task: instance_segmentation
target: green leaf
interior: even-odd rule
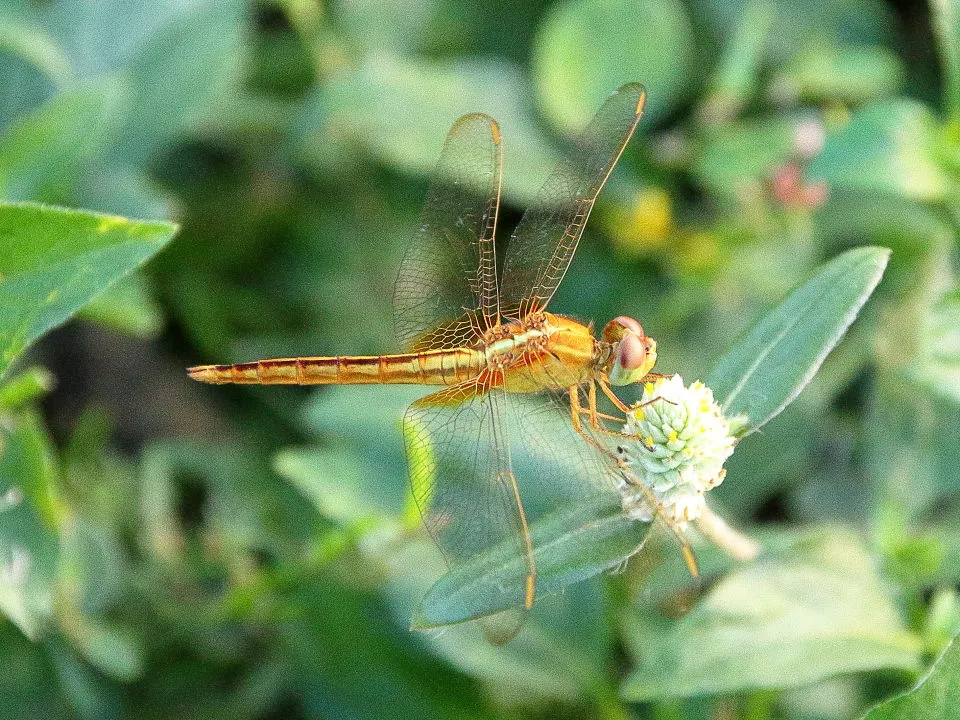
[[[0,50],[11,52],[37,68],[58,85],[63,86],[70,82],[75,77],[69,61],[65,56],[61,49],[53,39],[29,23],[22,23],[9,18],[3,18],[0,22]]]
[[[427,641],[434,652],[465,673],[484,681],[485,685],[506,696],[542,701],[546,699],[571,703],[606,690],[605,666],[610,652],[612,629],[604,614],[604,594],[600,583],[582,583],[538,600],[517,637],[504,646],[494,646],[484,637],[478,623],[468,623],[446,628],[442,633],[429,633]],[[415,545],[404,550],[406,565],[397,570],[406,577],[419,572],[422,576],[422,564],[416,554],[423,546]],[[398,618],[402,621],[409,619],[409,605],[397,608]],[[397,592],[392,585],[387,589]]]
[[[324,447],[298,447],[281,450],[274,459],[274,468],[305,496],[326,517],[346,526],[368,519],[393,517],[403,512],[405,499],[410,495],[405,452],[401,432],[401,420],[405,407],[424,393],[420,387],[391,386],[375,389],[340,386],[329,388],[313,396],[304,413],[304,425],[311,434],[328,439]],[[357,401],[365,390],[371,390],[374,397],[364,395],[377,410],[370,413],[357,413]],[[416,513],[416,526],[420,526],[420,517]]]
[[[337,7],[338,26],[356,49],[364,54],[390,51],[399,54],[412,54],[422,49],[442,4],[439,0],[401,0],[390,14],[390,20],[385,22],[383,5],[377,0],[352,0]]]
[[[304,147],[313,161],[320,163],[331,162],[324,154],[336,149],[351,151],[350,145],[359,145],[381,161],[405,171],[426,176],[432,173],[448,130],[460,115],[471,112],[486,112],[500,123],[505,145],[504,196],[525,203],[532,199],[558,158],[544,139],[528,112],[522,77],[516,68],[501,62],[483,61],[427,64],[405,59],[376,56],[357,71],[340,74],[308,108],[301,126]]]
[[[150,4],[131,3],[120,0],[101,0],[95,3],[84,0],[60,0],[41,6],[33,6],[26,16],[44,27],[56,38],[78,75],[85,78],[105,75],[130,64],[152,39],[182,18],[212,4],[210,0],[153,0]]]
[[[741,434],[757,430],[782,411],[811,380],[828,354],[843,336],[882,277],[890,252],[884,248],[862,247],[850,250],[822,266],[812,278],[796,289],[776,308],[756,324],[743,339],[716,364],[708,382],[729,417],[746,416],[748,429]]]
[[[949,178],[936,159],[937,121],[929,109],[918,102],[902,98],[875,103],[855,111],[848,122],[836,133],[828,135],[822,153],[812,160],[808,169],[810,181],[823,181],[835,190],[888,193],[922,201],[935,201],[945,197],[951,186]]]
[[[80,311],[80,317],[116,331],[143,338],[156,337],[163,327],[164,321],[162,310],[153,298],[143,277],[139,275],[128,275],[109,288],[104,294],[98,297]]]
[[[944,80],[945,105],[950,117],[956,119],[960,110],[960,4],[955,0],[931,0],[930,6],[932,25],[939,51]]]
[[[147,174],[146,168],[139,168],[132,165],[117,165],[107,161],[87,164],[84,174],[76,178],[72,191],[78,205],[93,208],[104,208],[113,213],[130,217],[165,217],[175,215],[178,210],[173,196]]]
[[[636,552],[648,535],[649,525],[628,519],[624,516],[619,496],[603,495],[552,513],[532,525],[530,531],[537,571],[537,594],[547,594],[615,567]],[[493,548],[441,577],[430,589],[415,612],[412,626],[417,629],[453,624],[489,615],[515,606],[526,583],[527,565],[513,542]]]
[[[916,348],[916,356],[907,371],[917,383],[928,388],[933,392],[950,398],[956,403],[960,404],[960,290],[956,290],[931,306],[922,319],[922,325]]]
[[[66,320],[119,279],[139,266],[165,245],[175,234],[177,227],[169,223],[140,221],[67,209],[26,204],[0,204],[0,236],[5,246],[0,259],[0,377],[4,374],[16,358],[37,338]]]
[[[735,570],[713,587],[695,609],[674,623],[644,617],[638,612],[628,618],[627,639],[639,661],[622,688],[623,696],[633,702],[695,695],[732,693],[750,689],[798,687],[839,674],[886,668],[916,668],[920,641],[904,629],[891,596],[876,570],[876,564],[853,534],[838,530],[814,531],[785,547],[768,553],[755,563]]]
[[[719,126],[706,136],[702,149],[690,168],[700,181],[718,195],[733,197],[742,196],[744,190],[765,182],[772,174],[775,168],[791,159],[795,151],[799,121],[791,118],[773,117]]]
[[[12,125],[0,143],[0,192],[9,199],[16,200],[36,199],[37,192],[55,181],[70,182],[80,163],[106,147],[112,139],[121,113],[126,107],[126,97],[122,87],[114,82],[97,86],[84,86],[59,94],[50,102],[28,115],[20,118]]]
[[[55,380],[49,371],[40,367],[30,367],[0,383],[0,411],[7,410],[17,410],[49,392],[55,386]]]
[[[92,720],[106,720],[120,716],[122,694],[117,685],[110,682],[76,654],[61,637],[53,636],[44,643],[44,659],[55,673],[50,682],[58,687],[58,699],[73,709],[77,716]]]
[[[888,44],[894,39],[896,28],[896,16],[894,10],[882,0],[828,0],[817,4],[817,12],[811,12],[808,0],[780,0],[775,3],[775,21],[769,33],[771,40],[767,46],[767,63],[777,66],[813,43],[824,43],[834,46],[851,42],[863,45]],[[695,0],[692,4],[698,19],[721,36],[729,35],[741,20],[751,0]]]
[[[55,470],[53,464],[51,443],[37,416],[30,411],[9,422],[9,426],[0,431],[0,610],[30,638],[35,639],[41,634],[45,622],[52,611],[52,589],[58,554],[57,511],[53,488]]]
[[[129,67],[131,85],[135,92],[134,100],[120,139],[120,148],[126,160],[139,163],[147,159],[158,144],[199,120],[214,117],[217,103],[227,92],[235,89],[240,76],[243,42],[244,4],[236,0],[221,2],[199,2],[185,10],[179,9],[171,20],[158,29],[141,48]]]
[[[960,717],[960,643],[955,636],[953,639],[917,686],[911,691],[877,706],[866,714],[862,720],[933,720]]]
[[[903,83],[904,71],[899,59],[892,51],[883,46],[867,47],[832,46],[820,44],[812,44],[792,60],[771,80],[770,95],[788,102],[802,101],[808,103],[827,102],[860,103],[896,92]]]
[[[938,391],[912,377],[908,368],[895,372],[878,372],[874,382],[874,390],[866,420],[866,466],[878,489],[882,489],[885,502],[892,503],[891,515],[895,527],[902,533],[911,518],[925,518],[925,513],[935,509],[943,510],[943,499],[960,491],[960,447],[951,429],[960,425],[960,405],[949,389]],[[910,571],[918,570],[915,564]]]
[[[645,125],[649,126],[673,111],[685,98],[693,78],[694,38],[692,27],[683,4],[675,0],[573,0],[556,6],[544,22],[536,39],[533,58],[534,73],[540,102],[546,113],[563,131],[572,134],[580,130],[610,93],[627,82],[642,82],[649,91]]]
[[[774,5],[766,0],[748,0],[744,5],[742,15],[725,48],[699,112],[699,119],[708,126],[728,122],[737,115],[750,99],[756,87],[762,67],[762,62],[771,27],[775,17]]]
[[[935,654],[948,645],[951,641],[960,631],[960,594],[954,587],[940,587],[934,590],[923,625],[922,632],[924,640],[925,650],[931,654]]]

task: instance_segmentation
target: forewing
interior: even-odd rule
[[[507,318],[518,318],[546,307],[569,266],[596,198],[630,138],[641,116],[646,94],[642,85],[634,83],[623,86],[610,96],[578,138],[572,150],[550,175],[518,225],[507,248],[500,291],[501,314]]]
[[[502,165],[502,144],[498,126],[492,118],[481,113],[462,116],[453,126],[447,137],[422,211],[419,227],[402,260],[394,295],[396,332],[401,346],[405,351],[458,347],[476,341],[476,335],[496,323],[498,311],[494,238],[500,192]]]
[[[512,467],[506,427],[508,396],[499,388],[477,392],[479,386],[469,383],[439,391],[414,403],[405,414],[404,423],[413,494],[427,528],[452,568],[487,551],[496,551],[515,564],[522,576],[528,578],[526,585],[507,603],[528,608],[533,602],[533,560],[524,508]]]

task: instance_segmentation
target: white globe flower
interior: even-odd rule
[[[733,452],[736,440],[731,434],[729,422],[714,399],[712,390],[698,380],[686,388],[680,375],[664,376],[645,386],[643,396],[627,415],[623,433],[636,438],[636,443],[624,440],[618,450],[622,459],[633,473],[622,473],[620,489],[624,510],[628,517],[649,522],[654,516],[649,499],[650,491],[660,504],[668,518],[681,526],[700,517],[706,506],[704,493],[720,484],[725,476],[724,462]],[[647,488],[637,486],[638,478]]]

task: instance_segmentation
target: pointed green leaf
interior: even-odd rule
[[[746,416],[746,427],[740,434],[756,430],[781,412],[811,380],[828,354],[843,336],[882,277],[890,252],[886,248],[862,247],[848,251],[822,266],[812,278],[796,289],[775,309],[767,315],[729,352],[714,367],[708,383],[721,402],[728,417]]]
[[[51,444],[37,414],[27,412],[12,420],[0,432],[0,612],[16,624],[24,634],[34,640],[39,636],[52,609],[52,587],[57,560],[59,539],[56,528],[56,502],[53,492],[54,471]]]
[[[960,3],[956,0],[931,0],[930,5],[932,25],[937,42],[944,81],[945,104],[951,118],[956,118],[960,110]]]
[[[892,98],[857,109],[846,124],[836,133],[828,135],[822,153],[812,160],[808,169],[808,180],[825,182],[832,190],[856,193],[884,193],[922,201],[936,201],[945,198],[951,190],[952,181],[940,163],[938,143],[938,122],[930,108],[916,101],[903,98]]]
[[[175,234],[177,227],[171,223],[141,221],[68,209],[28,204],[0,204],[0,238],[5,250],[0,255],[0,377],[31,343],[48,331],[62,323],[118,280],[139,266],[165,245]]]
[[[649,525],[625,518],[618,495],[599,496],[546,516],[530,528],[537,571],[537,593],[543,595],[588,578],[614,567],[635,553],[648,535]],[[516,605],[516,599],[522,596],[528,567],[513,543],[497,546],[441,577],[430,589],[415,612],[412,626],[419,629],[458,623],[492,614]]]
[[[950,643],[915,689],[911,691],[877,706],[865,715],[863,720],[931,720],[960,717],[960,643],[955,636]]]
[[[839,674],[886,668],[916,668],[920,646],[919,638],[905,630],[887,585],[877,572],[875,561],[850,532],[830,529],[811,532],[778,550],[768,547],[768,554],[752,564],[735,570],[714,586],[696,608],[675,623],[637,613],[629,617],[627,637],[639,661],[621,691],[630,702],[699,695],[732,693],[750,689],[799,687]]]

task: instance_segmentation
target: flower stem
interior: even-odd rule
[[[752,538],[731,527],[726,521],[707,506],[702,511],[700,516],[695,522],[698,531],[707,539],[711,541],[736,560],[749,561],[756,558],[760,550],[759,544]]]

